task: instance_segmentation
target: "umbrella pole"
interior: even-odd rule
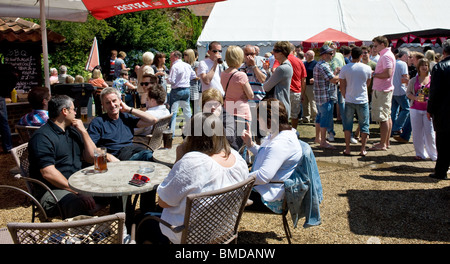
[[[46,87],[50,89],[49,72],[48,52],[47,41],[46,17],[45,8],[45,0],[40,0],[40,10],[41,30],[42,47],[43,51],[44,69],[45,88]]]

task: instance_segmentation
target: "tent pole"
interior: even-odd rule
[[[45,0],[39,0],[40,4],[40,10],[41,30],[42,47],[43,51],[44,69],[45,87],[46,87],[50,89],[49,72],[48,52],[47,41],[47,34],[46,21],[45,4]]]

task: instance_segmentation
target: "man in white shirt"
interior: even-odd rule
[[[157,84],[150,89],[147,94],[147,103],[146,101],[147,108],[146,112],[159,119],[166,116],[170,115],[170,111],[167,108],[165,104],[166,96],[166,92],[161,84]],[[151,126],[140,128],[135,128],[134,135],[147,135],[151,133],[153,126]],[[150,77],[144,77],[142,82],[150,82]]]
[[[179,51],[175,51],[170,54],[171,66],[169,75],[168,80],[171,85],[171,90],[169,100],[170,109],[173,114],[171,124],[171,128],[174,136],[175,132],[176,120],[179,105],[183,110],[183,114],[187,123],[190,119],[192,115],[190,107],[190,81],[197,78],[196,73],[192,69],[191,65],[186,63],[181,60],[183,54]]]
[[[353,126],[353,118],[356,111],[361,133],[361,147],[360,156],[365,156],[367,152],[365,147],[369,133],[369,110],[367,88],[370,84],[372,75],[372,71],[370,66],[360,62],[362,58],[362,49],[359,47],[354,47],[351,52],[352,62],[343,66],[339,74],[341,94],[345,99],[345,106],[344,131],[345,135],[346,149],[343,153],[346,157],[350,155],[350,139]]]
[[[209,90],[207,89],[213,88],[218,89],[224,96],[224,91],[221,82],[220,76],[221,72],[221,68],[220,64],[223,63],[222,57],[221,52],[222,54],[222,48],[220,43],[214,41],[209,44],[209,49],[207,52],[209,55],[209,57],[201,61],[197,70],[197,73],[200,78],[202,85],[202,91]]]

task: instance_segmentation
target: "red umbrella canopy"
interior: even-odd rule
[[[127,13],[153,9],[168,8],[179,7],[188,5],[192,5],[210,3],[224,1],[225,0],[150,0],[146,1],[126,0],[82,0],[85,6],[94,17],[99,20],[118,15]]]
[[[327,41],[332,41],[336,43],[338,48],[339,46],[345,45],[356,44],[354,45],[360,46],[362,45],[362,41],[351,36],[343,32],[330,28],[327,29],[308,39],[302,42],[303,47],[306,48],[319,48]]]

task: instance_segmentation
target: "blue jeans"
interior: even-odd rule
[[[331,128],[333,125],[333,112],[334,102],[331,100],[327,102],[319,106],[320,105],[317,106],[318,112],[315,123],[319,123],[320,127]]]
[[[402,130],[405,125],[406,121],[409,116],[409,110],[410,106],[409,103],[409,99],[405,96],[407,95],[403,95],[401,96],[393,96],[391,110],[391,117],[393,126],[392,128],[392,132]]]
[[[369,134],[369,115],[370,117],[369,107],[368,103],[361,104],[345,103],[345,118],[343,123],[344,131],[352,131],[353,125],[353,119],[355,112],[356,112],[358,119],[358,123],[360,127],[360,132],[363,133]]]
[[[12,145],[12,140],[11,131],[8,123],[7,110],[5,99],[6,98],[0,97],[0,134],[2,139],[2,143],[3,151],[6,152],[10,150],[13,146]]]
[[[175,130],[177,113],[179,107],[182,107],[185,120],[184,123],[185,124],[189,121],[192,115],[191,113],[190,104],[190,87],[186,87],[188,88],[180,88],[172,89],[170,93],[169,103],[170,105],[170,109],[173,114],[171,121],[171,129],[173,133],[174,136],[175,134]]]

